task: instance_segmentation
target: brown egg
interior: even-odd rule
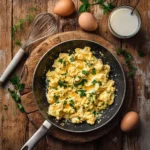
[[[82,13],[79,17],[78,22],[81,28],[87,31],[93,31],[97,29],[98,25],[96,20],[92,14],[88,12],[86,12]]]
[[[137,125],[139,121],[139,117],[138,113],[137,113],[133,111],[129,112],[123,117],[123,118],[121,122],[121,130],[125,132],[127,132],[133,130]]]
[[[75,6],[72,0],[61,0],[55,5],[54,9],[54,13],[60,16],[67,16],[73,13],[75,9]]]

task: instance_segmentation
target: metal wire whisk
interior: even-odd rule
[[[58,31],[58,27],[57,22],[55,18],[52,14],[48,13],[42,13],[38,15],[37,15],[34,20],[28,37],[24,44],[17,53],[4,72],[0,78],[0,82],[1,84],[4,83],[7,78],[17,65],[25,53],[25,49],[32,44],[54,34]]]

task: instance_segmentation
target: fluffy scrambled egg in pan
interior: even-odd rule
[[[85,121],[89,124],[93,125],[98,117],[100,111],[105,110],[109,105],[113,104],[115,95],[114,92],[115,92],[114,81],[109,79],[110,65],[104,65],[101,59],[97,59],[90,50],[90,47],[85,47],[84,49],[78,48],[75,49],[75,53],[70,55],[67,53],[60,53],[59,57],[55,61],[52,67],[55,69],[52,71],[49,70],[46,75],[47,83],[47,92],[46,94],[48,102],[50,105],[48,110],[48,114],[55,117],[58,121],[63,118],[67,120],[71,120],[72,123],[81,123]]]

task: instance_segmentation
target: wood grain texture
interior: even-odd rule
[[[130,85],[130,90],[128,90],[126,96],[121,112],[127,111],[130,106],[132,99],[132,85],[133,83],[132,78],[128,78],[128,71],[125,65],[124,66],[124,61],[122,57],[118,57],[116,54],[114,45],[110,44],[109,42],[105,40],[101,37],[97,35],[79,31],[74,31],[70,32],[66,32],[57,34],[47,39],[43,42],[36,48],[34,49],[25,64],[26,67],[25,72],[22,77],[22,82],[25,83],[25,91],[27,91],[26,86],[28,87],[29,93],[22,95],[21,100],[22,98],[22,103],[25,109],[25,110],[28,114],[29,119],[37,128],[41,125],[44,120],[43,116],[42,118],[41,116],[37,110],[38,109],[36,106],[34,98],[32,92],[32,88],[30,83],[32,83],[34,71],[35,68],[42,55],[55,45],[68,40],[75,39],[84,39],[91,40],[97,42],[103,46],[115,55],[120,61],[120,62],[124,69],[126,74],[127,84]],[[102,128],[92,132],[81,134],[77,134],[63,131],[53,126],[49,131],[48,134],[58,139],[72,143],[80,143],[92,141],[102,136],[107,133],[114,127],[119,123],[119,115],[118,115],[107,125],[103,127]],[[128,86],[127,87],[127,89],[129,89]],[[23,91],[22,94],[24,93]]]
[[[149,107],[150,103],[150,78],[149,74],[150,70],[150,41],[149,43],[150,35],[150,31],[149,27],[150,21],[150,0],[141,0],[137,7],[142,19],[142,27],[140,31],[137,35],[130,39],[126,40],[120,40],[111,35],[108,29],[107,25],[107,21],[109,14],[104,16],[100,6],[93,6],[91,9],[99,24],[99,28],[96,33],[115,45],[119,47],[126,48],[134,56],[135,66],[137,66],[137,70],[136,75],[134,79],[133,98],[130,110],[134,110],[140,113],[141,122],[138,129],[129,134],[123,133],[120,130],[119,125],[115,128],[108,134],[97,140],[86,144],[69,144],[65,142],[60,141],[54,138],[49,138],[49,147],[44,139],[35,149],[38,150],[45,149],[66,150],[72,150],[76,149],[81,150],[81,149],[86,150],[105,150],[109,149],[116,150],[150,150],[150,144],[149,140],[150,136],[150,111]],[[17,20],[25,16],[28,12],[30,7],[34,6],[38,8],[37,13],[44,12],[42,11],[53,13],[53,9],[55,4],[58,0],[11,0],[1,0],[0,3],[0,69],[0,73],[2,73],[12,58],[18,50],[19,47],[12,46],[11,35],[11,26],[15,24]],[[5,87],[0,88],[0,150],[19,150],[20,148],[25,142],[36,130],[36,129],[27,119],[24,114],[22,114],[18,111],[16,106],[8,94],[7,88],[11,86],[7,83]],[[81,30],[78,25],[77,20],[78,14],[77,12],[72,15],[68,17],[59,17],[56,15],[54,16],[58,19],[59,25],[59,32],[64,32],[74,30]],[[29,31],[29,25],[26,25],[24,31],[20,31],[17,35],[17,39],[21,39],[23,43]],[[117,5],[120,6],[121,2],[124,4],[134,5],[137,0],[117,0]],[[136,50],[141,50],[145,52],[147,56],[144,59],[139,57]],[[16,70],[18,75],[22,69],[22,65],[25,60],[23,60]],[[73,0],[76,6],[77,10],[81,4],[80,0]],[[8,111],[5,111],[3,107],[5,104],[8,105]],[[28,92],[27,86],[26,89],[25,93],[29,93]],[[32,51],[32,48],[29,49]]]

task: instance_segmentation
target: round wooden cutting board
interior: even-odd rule
[[[68,32],[60,33],[48,38],[33,50],[30,56],[26,62],[24,66],[24,70],[22,78],[22,82],[25,83],[25,88],[21,96],[22,102],[23,105],[29,119],[35,126],[37,128],[39,128],[42,123],[44,122],[44,118],[40,113],[35,103],[33,96],[32,89],[32,85],[33,73],[36,66],[42,55],[58,43],[73,39],[86,39],[98,42],[100,44],[110,51],[117,57],[121,64],[124,70],[126,77],[127,86],[126,95],[123,105],[120,111],[116,117],[111,120],[108,124],[101,128],[97,130],[87,133],[81,134],[83,133],[72,133],[61,130],[53,126],[52,127],[49,131],[47,135],[47,141],[51,135],[52,136],[61,140],[67,141],[73,143],[79,143],[88,142],[96,139],[103,136],[104,135],[114,128],[120,121],[121,117],[129,108],[131,104],[132,99],[133,85],[133,79],[128,77],[128,69],[124,66],[125,63],[123,58],[119,56],[119,58],[116,54],[114,45],[111,44],[107,41],[101,37],[97,35],[79,31],[71,31],[73,32]]]

